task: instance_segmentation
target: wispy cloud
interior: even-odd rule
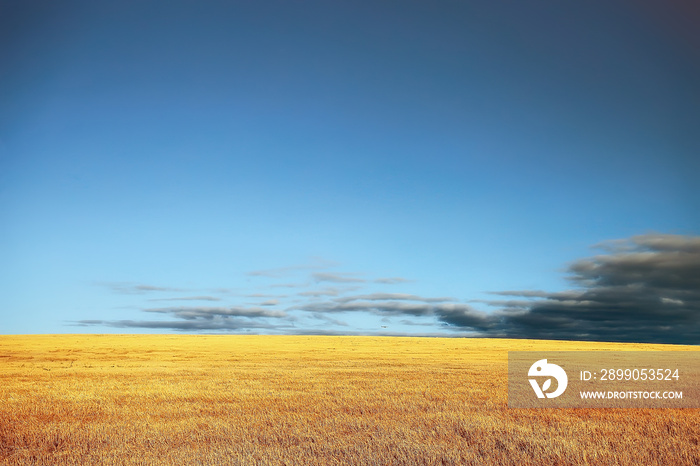
[[[248,275],[252,276],[274,278],[279,278],[286,277],[297,272],[318,269],[324,269],[334,267],[338,265],[338,263],[320,258],[314,258],[311,263],[306,264],[289,266],[267,269],[257,270],[249,272]]]
[[[179,318],[188,320],[199,319],[210,319],[214,317],[271,317],[278,318],[287,317],[287,314],[283,311],[274,310],[256,307],[169,307],[165,308],[158,308],[144,309],[145,312],[156,313],[169,314]]]
[[[390,316],[434,317],[439,321],[460,327],[470,327],[475,330],[485,331],[496,325],[489,314],[476,310],[467,304],[459,303],[435,303],[427,302],[428,298],[422,298],[422,301],[370,300],[331,301],[311,303],[299,307],[298,309],[309,312],[322,313],[366,312],[377,315]]]
[[[437,321],[456,329],[468,330],[482,336],[527,338],[676,343],[700,343],[700,237],[673,235],[650,234],[604,243],[604,254],[575,261],[568,268],[568,279],[579,288],[557,292],[548,292],[540,290],[498,291],[491,294],[515,298],[513,299],[471,301],[485,303],[498,308],[493,312],[484,312],[449,298],[424,298],[410,294],[379,293],[351,296],[306,304],[300,309],[317,313],[365,312],[384,316],[434,317]]]
[[[415,295],[402,293],[373,293],[368,294],[349,296],[335,299],[336,302],[346,302],[362,300],[377,301],[386,301],[393,300],[404,301],[433,302],[439,302],[456,301],[456,298],[444,297],[438,297],[434,298],[430,297],[423,297]]]
[[[275,284],[271,284],[270,287],[277,288],[303,288],[309,286],[309,283],[277,283]]]
[[[187,331],[232,331],[258,329],[271,330],[289,330],[293,328],[294,318],[283,311],[253,307],[169,307],[165,308],[159,308],[143,309],[144,312],[168,315],[176,320],[81,320],[73,323],[74,325],[87,326],[105,326],[119,328],[165,329]]]
[[[118,320],[114,321],[102,320],[81,320],[73,323],[73,325],[84,326],[104,326],[116,328],[130,328],[155,329],[185,331],[247,331],[253,329],[288,333],[292,328],[288,325],[283,325],[260,322],[252,322],[248,320],[236,319],[225,319],[219,318],[208,320],[169,320],[159,321],[137,320]]]
[[[334,287],[329,287],[321,289],[300,292],[298,294],[298,296],[307,297],[312,297],[333,296],[337,296],[347,289],[343,289]]]
[[[331,317],[323,313],[312,313],[311,316],[315,319],[322,321],[325,324],[329,324],[344,327],[348,327],[348,323]]]
[[[184,291],[184,290],[177,288],[150,285],[146,284],[140,284],[116,282],[98,282],[97,285],[106,287],[115,293],[124,294],[144,294],[154,292],[173,292]]]
[[[160,301],[221,301],[221,298],[212,296],[186,296],[182,297],[162,298],[152,298],[148,300],[153,302]]]
[[[371,292],[348,294],[376,284],[378,280],[365,280],[356,274],[316,272],[311,275],[314,281],[349,285],[301,291],[291,295],[251,294],[247,297],[269,298],[254,306],[208,307],[199,306],[150,308],[143,311],[171,316],[169,321],[139,320],[81,320],[77,325],[98,325],[186,330],[240,331],[244,329],[297,334],[389,334],[357,330],[312,329],[315,320],[322,326],[350,327],[337,316],[349,313],[364,313],[382,317],[388,325],[398,317],[402,325],[436,324],[459,335],[497,337],[697,344],[700,340],[700,236],[649,234],[599,244],[602,253],[572,262],[566,269],[572,290],[551,292],[540,290],[511,290],[491,292],[497,299],[463,301],[450,297],[426,297],[405,293]],[[106,285],[117,292],[139,294],[176,290],[172,288],[123,283]],[[179,298],[160,298],[166,300],[218,300],[210,296],[186,296]],[[486,304],[494,310],[489,313],[472,307],[473,303]]]
[[[434,323],[430,322],[416,322],[411,320],[405,319],[403,319],[399,321],[400,324],[410,326],[417,326],[434,327]],[[390,325],[387,325],[386,328],[390,328]]]
[[[519,291],[497,291],[487,292],[490,294],[504,296],[531,297],[548,297],[551,293],[545,291],[537,290],[521,290]]]
[[[378,278],[372,281],[376,282],[374,283],[383,284],[393,284],[408,283],[412,281],[408,279],[400,277],[386,277],[384,278]]]
[[[259,293],[250,293],[252,294],[247,294],[243,295],[244,297],[251,298],[262,298],[279,299],[286,298],[290,296],[282,294]]]
[[[346,273],[313,273],[312,276],[315,282],[320,282],[343,283],[366,283],[367,280],[357,277],[356,274]]]

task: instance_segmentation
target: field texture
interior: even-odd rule
[[[588,464],[700,465],[700,410],[508,409],[507,404],[507,350],[694,349],[675,346],[475,339],[263,336],[118,336],[58,335],[54,336],[0,336],[0,464],[276,464]]]

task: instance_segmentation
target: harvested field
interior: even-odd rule
[[[78,335],[40,335],[36,336],[0,336],[0,463],[13,465],[46,464],[437,464],[619,464],[700,465],[700,409],[508,409],[507,404],[507,350],[651,350],[699,348],[680,346],[486,339],[292,336]]]

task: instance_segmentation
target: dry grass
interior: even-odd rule
[[[507,408],[507,350],[644,349],[684,349],[663,346],[512,340],[344,337],[225,336],[111,336],[57,335],[53,336],[0,336],[0,463],[5,464],[519,464],[700,464],[700,410],[555,410],[520,410]]]

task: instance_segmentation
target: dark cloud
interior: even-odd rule
[[[508,302],[494,301],[489,304],[504,307],[493,317],[499,321],[490,331],[504,336],[530,338],[700,344],[700,237],[662,234],[650,234],[599,244],[606,254],[574,261],[568,268],[569,280],[579,288],[564,292],[544,293],[540,291],[502,292],[496,294],[534,298],[523,311],[523,301]]]
[[[391,334],[354,330],[340,331],[297,328],[294,324],[300,322],[297,312],[325,325],[348,326],[333,317],[343,313],[368,313],[388,319],[386,323],[398,316],[402,325],[422,324],[429,320],[442,324],[445,330],[461,336],[694,344],[700,343],[700,236],[649,234],[598,244],[601,254],[575,261],[567,266],[568,279],[573,286],[572,290],[549,292],[540,290],[498,291],[490,293],[501,299],[461,301],[447,297],[423,297],[411,294],[378,292],[341,296],[377,281],[358,278],[356,274],[316,272],[312,275],[313,281],[358,285],[305,291],[295,294],[304,300],[284,310],[276,309],[286,302],[273,299],[276,295],[247,295],[269,299],[255,307],[168,307],[148,309],[144,312],[164,314],[176,319],[168,321],[136,320],[105,321],[99,320],[80,320],[77,325],[104,325],[123,328],[155,328],[179,330],[263,330],[267,332],[302,334]],[[116,292],[139,293],[174,291],[170,288],[128,284],[109,284]],[[484,303],[496,309],[491,313],[478,310],[467,303]],[[191,300],[210,298],[205,296],[191,296],[166,300]]]
[[[251,322],[247,320],[237,319],[216,318],[218,319],[188,321],[184,320],[174,321],[120,320],[115,321],[99,320],[83,320],[72,323],[75,325],[82,326],[104,326],[116,328],[132,328],[155,329],[186,331],[236,331],[256,329],[284,331],[285,329],[289,329],[289,325],[277,325],[259,322]]]
[[[415,301],[395,300],[363,300],[361,295],[347,299],[312,303],[301,306],[297,309],[305,311],[319,313],[367,312],[378,315],[393,316],[434,317],[444,323],[460,327],[469,327],[480,330],[487,330],[493,326],[492,318],[487,314],[474,309],[467,304],[457,303],[432,303],[430,298],[417,297]],[[377,293],[373,298],[379,298]]]
[[[344,302],[333,301],[329,302],[319,302],[302,305],[297,309],[310,312],[338,313],[341,312],[356,312],[360,311],[378,314],[424,316],[432,314],[432,306],[424,303],[394,302],[396,301],[360,301]]]
[[[491,306],[503,307],[512,309],[516,308],[520,308],[524,309],[529,308],[532,304],[532,300],[517,300],[514,299],[510,300],[469,300],[466,302],[474,303],[478,303],[487,304]]]
[[[568,278],[576,289],[558,292],[535,290],[492,292],[512,299],[472,301],[486,303],[499,309],[493,312],[483,312],[449,298],[425,298],[409,294],[377,293],[352,296],[303,305],[298,309],[318,313],[365,312],[386,316],[432,317],[454,330],[467,330],[481,336],[520,338],[692,344],[700,344],[700,237],[673,235],[649,234],[600,244],[604,254],[575,261],[568,268]]]
[[[415,322],[407,319],[403,319],[398,322],[403,325],[414,326],[419,326],[434,327],[434,323],[430,322]],[[389,324],[387,328],[391,326],[391,322],[387,321],[385,322]]]
[[[145,309],[144,312],[168,314],[185,320],[208,319],[212,319],[215,317],[249,317],[253,318],[266,317],[271,317],[276,318],[287,317],[286,313],[282,311],[253,307],[249,308],[241,307],[170,307],[166,308],[159,308]]]
[[[117,328],[168,329],[182,331],[235,331],[255,329],[278,330],[287,333],[293,326],[294,319],[282,311],[252,307],[248,308],[240,307],[170,307],[162,308],[145,309],[144,312],[166,314],[178,320],[81,320],[73,323],[74,325],[87,326],[107,326]],[[266,320],[273,317],[272,321]]]
[[[309,335],[332,336],[355,336],[359,334],[366,336],[406,337],[427,337],[450,338],[466,336],[474,336],[468,333],[442,332],[396,332],[388,329],[380,331],[365,331],[359,332],[356,330],[343,330],[321,329],[295,329],[293,333],[296,335]]]

